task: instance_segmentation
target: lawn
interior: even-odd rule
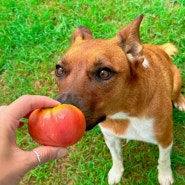
[[[184,85],[182,91],[185,96],[185,0],[154,0],[150,1],[142,0],[101,0],[97,1],[85,0],[72,1],[70,0],[47,0],[43,1],[39,0],[0,0],[0,105],[7,104],[24,94],[38,94],[53,97],[57,96],[57,89],[54,78],[54,71],[55,65],[64,51],[70,46],[70,38],[73,31],[77,26],[82,25],[90,27],[95,38],[108,38],[112,37],[129,22],[140,14],[144,13],[145,17],[141,27],[141,39],[143,43],[149,43],[160,44],[168,42],[172,42],[177,46],[179,50],[178,54],[174,57],[174,62],[179,68],[183,77]],[[22,181],[21,185],[107,185],[107,174],[111,166],[111,157],[98,127],[91,131],[87,132],[81,141],[74,146],[69,148],[69,155],[61,159],[43,165],[29,172]],[[157,170],[158,148],[154,145],[134,141],[127,143],[123,140],[123,152],[125,171],[124,175],[120,184],[129,185],[157,185]],[[185,184],[185,114],[174,109],[174,147],[172,153],[172,167],[175,179],[175,185],[181,185]],[[30,150],[37,145],[29,136],[27,130],[27,124],[17,132],[17,141],[19,146],[26,150]]]

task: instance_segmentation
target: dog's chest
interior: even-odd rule
[[[126,114],[122,112],[120,112],[115,114],[107,117],[112,120],[112,124],[116,124],[116,126],[111,126],[109,122],[109,126],[106,126],[106,121],[104,124],[100,124],[100,127],[102,132],[106,137],[110,137],[114,136],[125,139],[130,140],[137,140],[152,143],[156,144],[157,143],[155,137],[154,128],[153,130],[154,119],[147,119],[143,118],[131,117]],[[115,128],[118,130],[123,130],[121,127],[123,127],[125,126],[124,130],[123,133],[119,133],[119,135],[115,129]],[[124,125],[124,121],[127,121],[127,126]],[[123,121],[123,124],[120,123]]]

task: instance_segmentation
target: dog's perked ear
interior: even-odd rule
[[[140,40],[140,36],[139,32],[140,24],[143,18],[143,15],[141,15],[135,19],[122,30],[117,33],[116,37],[113,38],[114,41],[118,43],[125,53],[129,61],[134,64],[136,62],[142,63],[144,59],[143,56],[143,46]]]
[[[73,33],[71,39],[72,43],[76,42],[78,40],[92,39],[93,37],[91,32],[87,27],[83,26],[78,26],[80,27],[77,27],[75,31]]]

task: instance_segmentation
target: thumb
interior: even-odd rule
[[[33,168],[38,165],[43,164],[49,161],[65,156],[68,152],[69,151],[65,148],[56,147],[46,146],[40,146],[29,152],[30,154],[30,156],[32,159],[31,165],[32,164],[31,168]]]

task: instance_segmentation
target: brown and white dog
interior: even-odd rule
[[[113,38],[109,40],[99,39],[93,39],[92,35],[89,29],[85,27],[78,27],[74,32],[72,36],[72,45],[56,65],[56,79],[60,92],[57,98],[61,103],[68,103],[73,104],[78,107],[84,112],[87,123],[87,130],[92,129],[95,125],[99,124],[107,145],[112,155],[113,165],[108,174],[108,180],[109,184],[115,184],[119,182],[124,171],[121,149],[121,139],[136,140],[157,144],[159,148],[158,173],[158,180],[161,185],[169,185],[174,182],[171,168],[170,153],[172,148],[173,140],[172,103],[181,111],[185,111],[185,99],[181,93],[181,89],[182,83],[181,76],[177,68],[172,62],[170,56],[178,51],[171,43],[160,45],[142,44],[140,40],[139,29],[143,14],[130,23]]]

